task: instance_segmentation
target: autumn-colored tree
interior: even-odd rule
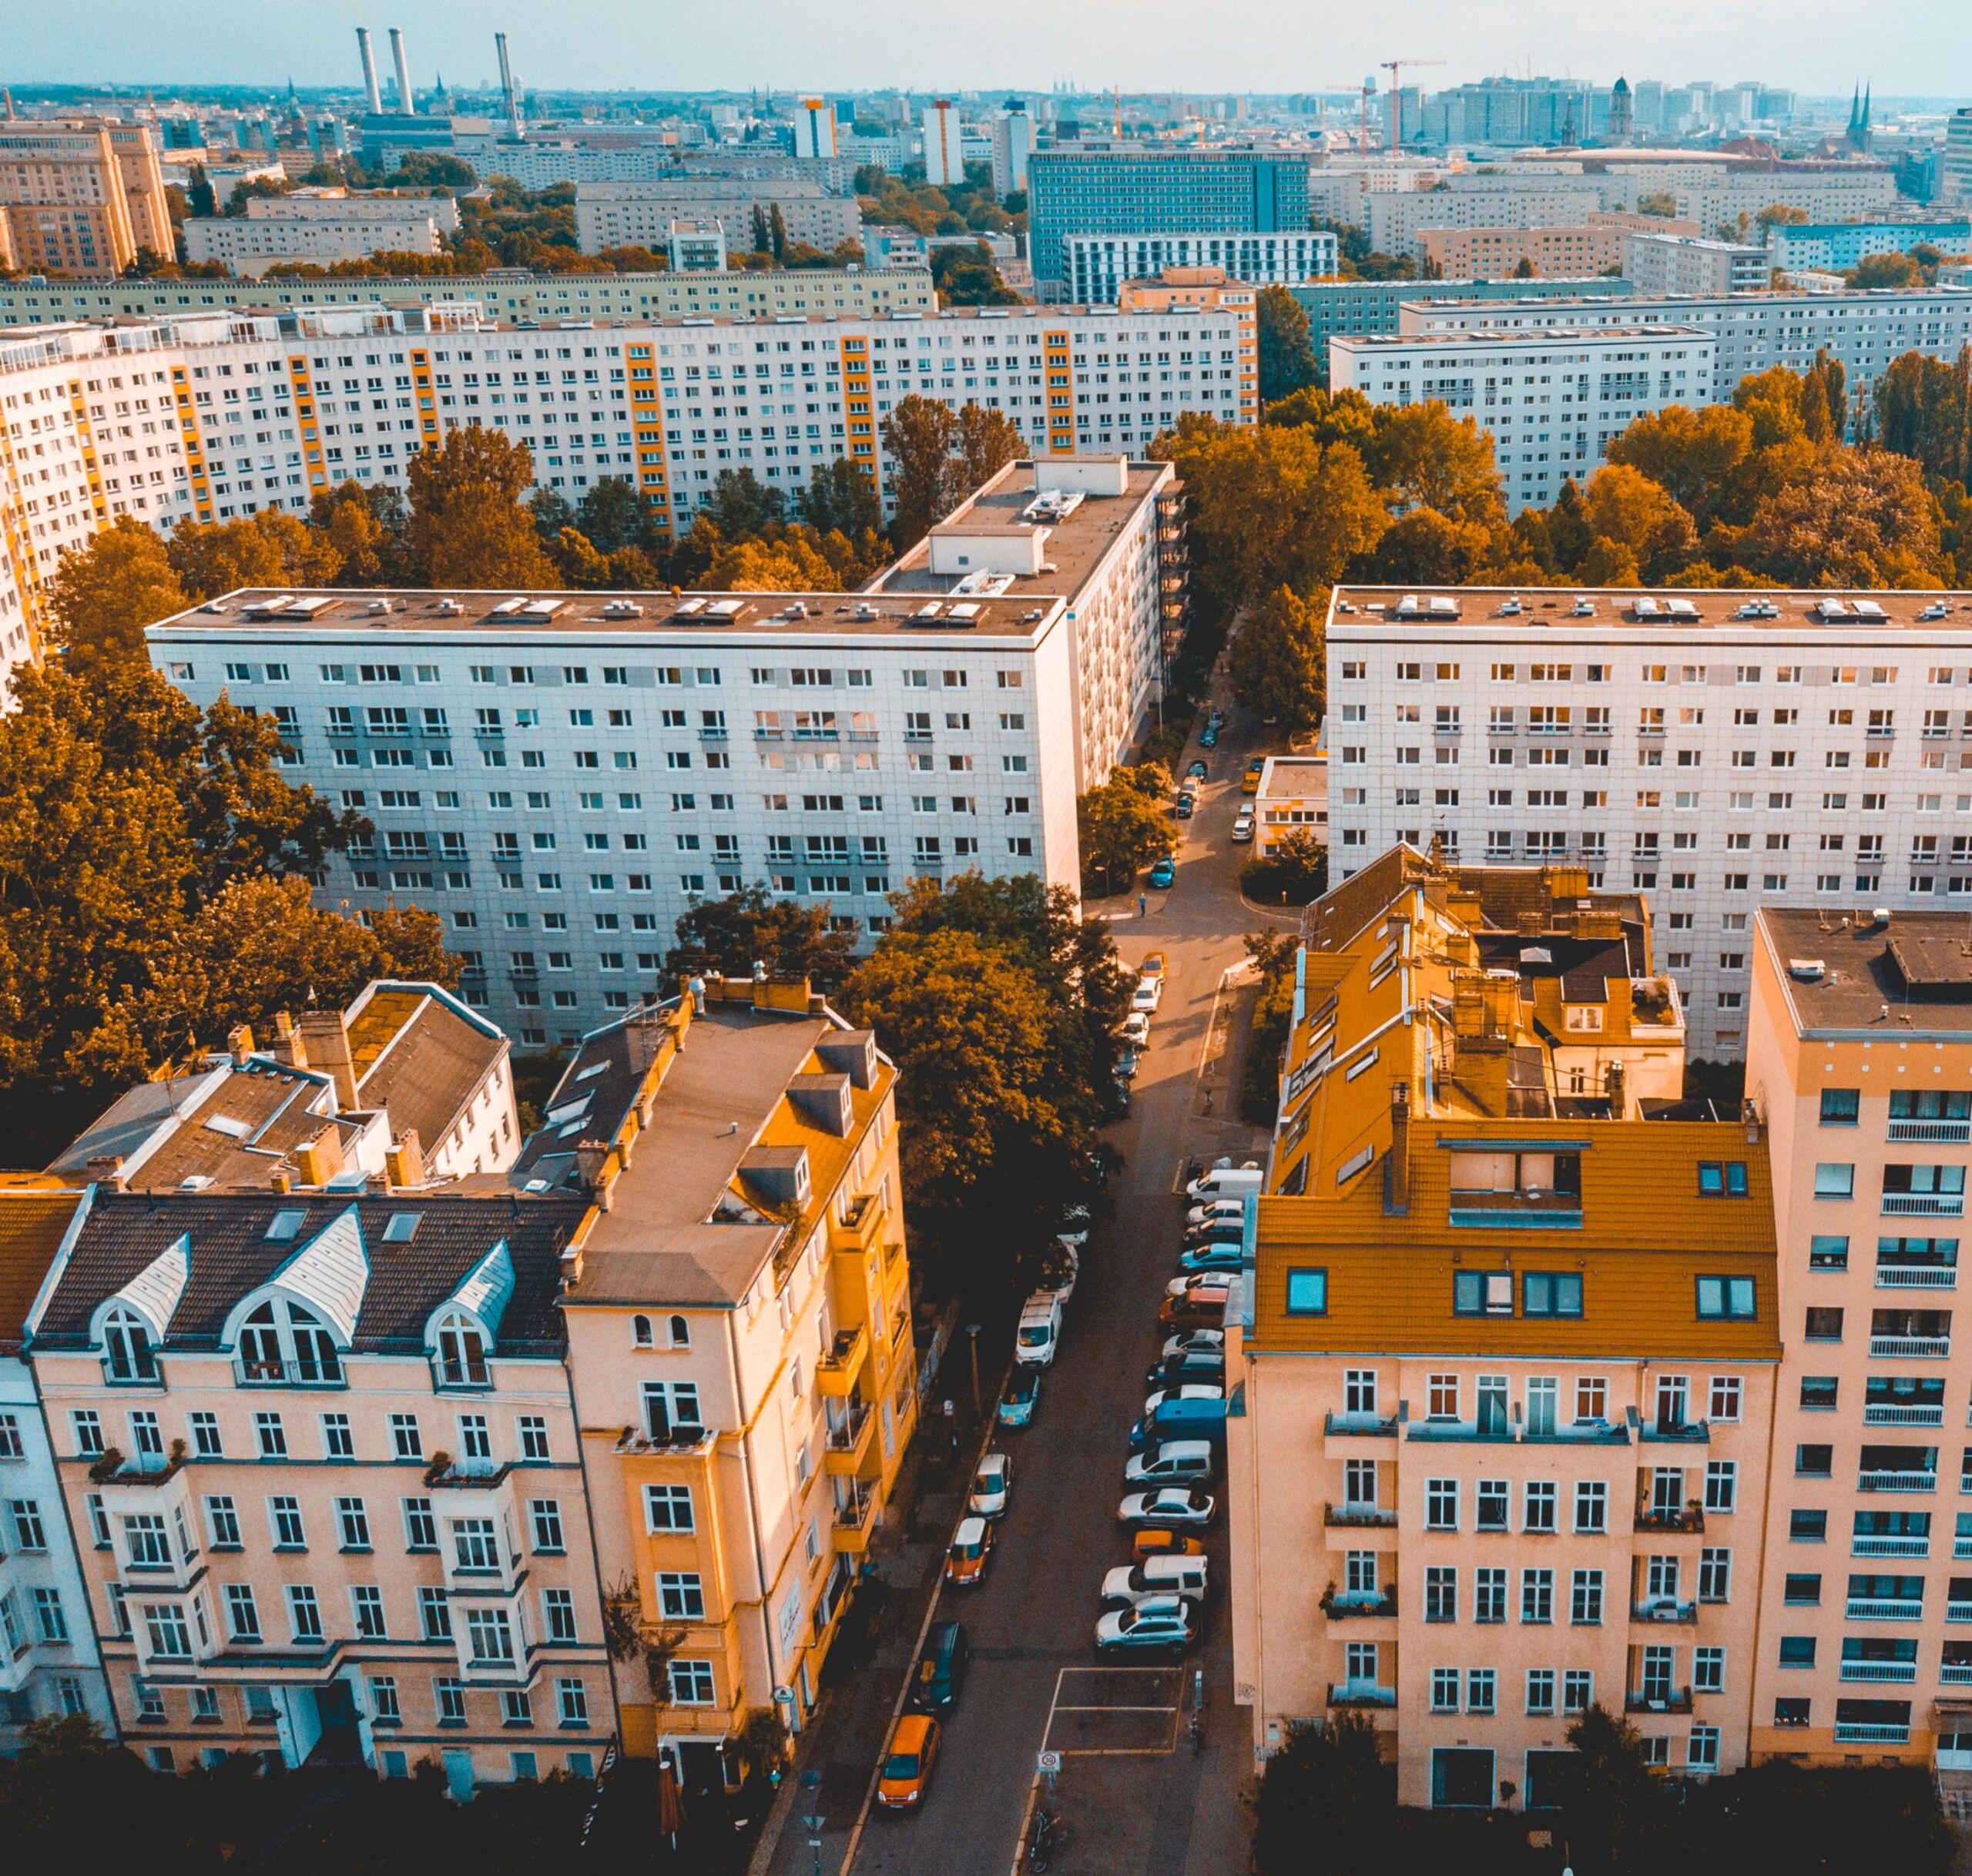
[[[1926,284],[1922,266],[1911,256],[1903,253],[1883,253],[1866,256],[1844,276],[1846,285],[1853,291],[1889,289],[1909,290],[1920,288]]]
[[[707,568],[703,583],[711,589],[724,591],[824,592],[840,590],[834,568],[811,544],[807,529],[784,530],[778,541],[740,541],[723,547]]]
[[[1972,479],[1972,347],[1965,347],[1951,364],[1913,350],[1893,360],[1875,382],[1873,397],[1878,441],[1883,448],[1917,460],[1929,475],[1944,481],[1965,482]]]
[[[1151,798],[1120,769],[1108,779],[1078,798],[1078,831],[1082,872],[1086,892],[1108,893],[1129,883],[1143,866],[1171,845],[1174,836],[1164,799]]]
[[[915,542],[1006,464],[1019,458],[1026,447],[1019,430],[1004,413],[972,404],[954,411],[941,403],[914,395],[902,399],[882,422],[883,445],[892,463],[894,509],[893,538],[902,546]]]
[[[1396,521],[1382,538],[1370,559],[1369,577],[1379,584],[1460,585],[1477,581],[1494,550],[1494,538],[1487,528],[1474,522],[1453,520],[1432,507],[1415,507]]]
[[[1489,527],[1504,522],[1504,508],[1491,437],[1468,417],[1455,417],[1444,403],[1432,400],[1421,404],[1379,407],[1375,412],[1373,435],[1363,452],[1364,465],[1376,485],[1388,492],[1399,508],[1428,507],[1452,519]]]
[[[405,580],[404,544],[408,514],[401,491],[388,484],[369,484],[347,478],[311,497],[310,525],[324,534],[340,562],[333,583],[349,587],[389,586]]]
[[[1607,463],[1631,467],[1668,492],[1701,529],[1718,514],[1736,476],[1752,449],[1754,424],[1745,410],[1731,405],[1713,405],[1695,410],[1675,405],[1636,419],[1611,440],[1604,452]]]
[[[184,609],[190,602],[171,564],[163,541],[146,524],[125,514],[82,544],[64,551],[47,591],[60,648],[70,668],[84,672],[109,664],[142,664],[146,662],[143,628]]]
[[[1690,558],[1697,539],[1691,517],[1662,486],[1625,464],[1605,465],[1591,479],[1585,494],[1585,518],[1593,537],[1626,551],[1647,578],[1658,578]]]
[[[410,461],[407,479],[411,511],[405,541],[409,566],[421,585],[441,588],[538,588],[553,585],[555,575],[524,500],[533,481],[531,452],[495,429],[476,426],[452,430],[438,447],[422,448]]]
[[[328,535],[310,528],[298,517],[270,506],[239,519],[213,523],[186,521],[178,524],[166,551],[184,590],[196,601],[243,588],[327,585],[340,571],[340,558]]]
[[[1753,423],[1752,447],[1756,450],[1791,441],[1806,434],[1801,413],[1803,377],[1785,367],[1776,366],[1742,378],[1733,390],[1733,407],[1746,413]]]
[[[1320,374],[1310,339],[1310,323],[1306,310],[1286,287],[1271,285],[1261,286],[1257,296],[1256,313],[1259,396],[1269,405],[1303,387],[1313,386]]]
[[[1232,642],[1229,662],[1234,695],[1244,705],[1290,734],[1313,729],[1322,719],[1325,696],[1324,648],[1326,592],[1307,600],[1287,585],[1279,585],[1253,609]]]
[[[1918,464],[1885,451],[1832,451],[1809,480],[1784,488],[1760,502],[1749,524],[1739,549],[1746,565],[1792,587],[1918,588],[1945,585],[1952,575],[1940,540],[1937,504],[1925,486]]]

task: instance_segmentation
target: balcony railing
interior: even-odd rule
[[[867,1405],[854,1406],[839,1423],[829,1426],[825,1436],[828,1450],[840,1453],[854,1451],[870,1422],[871,1410]]]
[[[1636,1714],[1688,1714],[1692,1711],[1692,1696],[1690,1689],[1647,1689],[1625,1693],[1625,1711]]]
[[[1869,1345],[1871,1357],[1895,1358],[1946,1358],[1950,1356],[1951,1345],[1950,1335],[1938,1336],[1873,1335]]]
[[[309,1362],[238,1358],[234,1364],[236,1384],[242,1387],[301,1388],[316,1389],[345,1388],[348,1382],[340,1363]]]
[[[1915,1662],[1856,1660],[1843,1660],[1840,1666],[1840,1679],[1845,1682],[1913,1683],[1917,1677]]]
[[[1852,1540],[1851,1555],[1858,1557],[1888,1557],[1924,1558],[1929,1555],[1930,1539],[1927,1536],[1856,1536]]]
[[[1893,1425],[1942,1425],[1943,1413],[1943,1405],[1865,1404],[1863,1419],[1866,1424]]]
[[[1882,1216],[1937,1216],[1957,1217],[1964,1214],[1963,1194],[1885,1194],[1881,1201]]]
[[[1923,1614],[1922,1600],[1853,1598],[1846,1603],[1845,1614],[1847,1620],[1866,1621],[1893,1621],[1921,1620]]]
[[[1330,1706],[1362,1708],[1394,1708],[1397,1702],[1395,1689],[1365,1681],[1347,1681],[1340,1683],[1330,1683],[1329,1689]]]
[[[1397,1612],[1397,1595],[1394,1586],[1378,1592],[1340,1593],[1324,1596],[1322,1605],[1325,1614],[1333,1620],[1395,1616]]]
[[[1332,1527],[1393,1528],[1399,1522],[1397,1510],[1373,1505],[1352,1502],[1338,1505],[1330,1503],[1324,1506],[1324,1524]]]
[[[836,1506],[833,1521],[837,1529],[843,1530],[859,1530],[867,1525],[875,1508],[876,1493],[860,1488],[848,1495]]]
[[[1398,1424],[1394,1415],[1381,1415],[1373,1413],[1336,1413],[1330,1411],[1325,1418],[1325,1432],[1333,1435],[1389,1437],[1395,1435]]]
[[[1972,1139],[1972,1120],[1933,1120],[1890,1118],[1887,1124],[1886,1137],[1889,1141],[1933,1144],[1964,1143]]]
[[[1640,1506],[1635,1516],[1634,1529],[1639,1532],[1702,1533],[1706,1526],[1702,1508],[1695,1506],[1659,1508]]]
[[[1940,1665],[1939,1678],[1942,1685],[1972,1685],[1972,1662],[1945,1662]]]
[[[1710,1436],[1709,1422],[1674,1422],[1661,1419],[1643,1421],[1639,1428],[1639,1439],[1645,1442],[1707,1444]]]
[[[1880,1288],[1956,1288],[1957,1267],[1930,1265],[1879,1265],[1875,1268],[1875,1287]]]
[[[1863,1471],[1859,1475],[1858,1489],[1865,1492],[1928,1493],[1937,1490],[1937,1474],[1933,1472],[1909,1470]]]
[[[1696,1623],[1698,1612],[1696,1602],[1680,1601],[1659,1597],[1632,1605],[1632,1620],[1641,1623],[1689,1624]]]
[[[1837,1722],[1834,1730],[1836,1744],[1903,1744],[1908,1741],[1910,1731],[1907,1725]]]

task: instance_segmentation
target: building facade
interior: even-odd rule
[[[1876,220],[1843,223],[1776,223],[1767,230],[1766,242],[1772,266],[1786,271],[1796,269],[1843,270],[1854,268],[1871,254],[1909,253],[1917,246],[1930,246],[1945,254],[1962,254],[1972,246],[1972,221],[1949,219],[1924,221]]]
[[[374,820],[377,833],[330,863],[322,889],[364,908],[411,893],[439,911],[467,972],[461,993],[534,1046],[573,1039],[660,988],[662,959],[687,907],[757,882],[827,907],[838,927],[873,934],[887,925],[887,894],[910,877],[968,869],[1078,883],[1075,799],[1124,757],[1155,705],[1169,608],[1182,604],[1182,539],[1169,464],[1115,460],[1014,464],[857,595],[397,594],[381,615],[374,595],[245,593],[150,628],[156,668],[201,705],[223,695],[273,716],[293,752],[290,772]]]
[[[575,206],[578,241],[582,253],[592,254],[615,247],[639,246],[662,251],[672,221],[694,217],[719,218],[736,233],[750,227],[756,209],[765,218],[777,209],[788,241],[803,243],[828,254],[843,242],[860,240],[860,212],[854,197],[830,194],[817,183],[770,178],[731,179],[716,177],[682,177],[649,183],[579,183]]]
[[[1621,264],[1641,296],[1713,296],[1763,290],[1770,286],[1773,263],[1766,246],[1704,239],[1689,235],[1632,232],[1625,239]]]
[[[1253,286],[1295,286],[1334,275],[1338,266],[1336,236],[1326,230],[1293,233],[1194,235],[1165,233],[1121,236],[1069,235],[1063,243],[1070,300],[1086,303],[1115,304],[1124,283],[1155,278],[1172,268],[1219,270],[1231,280]]]
[[[236,274],[260,274],[277,264],[322,264],[364,259],[374,253],[403,252],[436,254],[441,251],[443,235],[458,227],[457,206],[449,197],[300,196],[250,199],[244,216],[191,217],[184,225],[186,258],[190,263],[219,262]]]
[[[1424,258],[1423,234],[1428,229],[1528,228],[1586,226],[1592,213],[1606,206],[1597,189],[1578,180],[1516,178],[1494,180],[1493,186],[1367,193],[1364,199],[1367,227],[1372,247],[1379,253]]]
[[[1357,390],[1375,405],[1439,400],[1491,437],[1508,510],[1550,505],[1566,481],[1585,481],[1601,464],[1608,444],[1635,419],[1674,405],[1704,405],[1713,402],[1715,345],[1709,333],[1695,327],[1609,325],[1591,327],[1551,327],[1528,333],[1482,330],[1463,333],[1331,338],[1329,354],[1330,388]]]
[[[1595,892],[1580,869],[1454,868],[1396,849],[1317,902],[1298,961],[1282,1105],[1266,1191],[1249,1203],[1246,1258],[1226,1338],[1245,1412],[1227,1420],[1236,1697],[1252,1707],[1256,1751],[1272,1752],[1293,1725],[1353,1708],[1377,1725],[1406,1804],[1547,1809],[1560,1803],[1571,1720],[1593,1703],[1628,1716],[1653,1764],[1701,1777],[1746,1762],[1775,1369],[1781,1352],[1766,1151],[1753,1130],[1691,1116],[1680,1100],[1685,1027],[1675,984],[1652,961],[1648,906],[1634,893]]]
[[[1068,235],[1151,234],[1169,229],[1199,233],[1296,232],[1309,227],[1306,159],[1255,151],[1218,150],[1081,152],[1058,148],[1035,152],[1029,163],[1029,251],[1038,295],[1045,300],[1070,297],[1065,242]]]
[[[1432,281],[1325,280],[1289,289],[1310,318],[1310,341],[1320,368],[1326,373],[1329,339],[1336,335],[1369,336],[1397,331],[1403,306],[1484,301],[1499,303],[1550,300],[1624,300],[1633,292],[1630,283],[1618,277],[1598,276],[1587,278],[1488,280],[1454,279]]]
[[[134,263],[141,251],[166,260],[176,251],[157,146],[149,126],[102,119],[16,121],[10,117],[0,129],[0,245],[8,266],[27,272],[62,272],[112,278]]]
[[[1541,276],[1571,278],[1601,274],[1622,263],[1624,230],[1615,226],[1589,224],[1532,228],[1427,228],[1420,233],[1424,257],[1433,270],[1450,279],[1508,277],[1524,266]]]

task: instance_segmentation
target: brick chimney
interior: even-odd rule
[[[307,1052],[292,1016],[284,1010],[277,1013],[273,1018],[273,1033],[266,1045],[266,1053],[274,1060],[298,1070],[307,1067]]]
[[[410,1188],[421,1186],[426,1181],[426,1170],[418,1131],[410,1128],[387,1151],[387,1178],[392,1187]]]
[[[310,1067],[332,1078],[340,1107],[354,1110],[359,1104],[353,1062],[344,1013],[338,1010],[304,1012],[298,1021],[299,1039]]]
[[[1410,1193],[1410,1100],[1408,1084],[1400,1081],[1392,1084],[1390,1104],[1391,1141],[1385,1164],[1385,1209],[1387,1215],[1407,1216]]]
[[[228,1033],[226,1040],[229,1058],[235,1068],[244,1068],[253,1053],[253,1037],[250,1025],[241,1023],[234,1026]]]

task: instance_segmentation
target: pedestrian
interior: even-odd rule
[[[1142,918],[1147,916],[1147,896],[1140,891],[1138,898],[1139,916]]]

